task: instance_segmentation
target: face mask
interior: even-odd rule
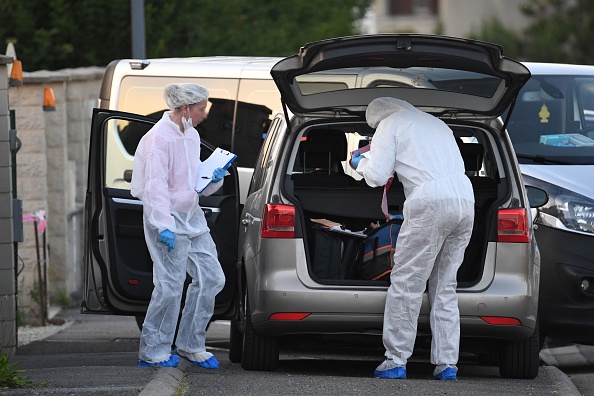
[[[188,130],[193,128],[193,122],[191,117],[189,117],[189,109],[188,112],[188,118],[185,118],[182,114],[182,118],[181,120],[184,131]]]

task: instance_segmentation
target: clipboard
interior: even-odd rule
[[[218,146],[207,159],[201,163],[198,169],[198,175],[195,187],[195,189],[198,193],[202,193],[212,182],[212,176],[215,169],[220,168],[226,169],[237,157],[237,155],[230,152],[219,147]]]

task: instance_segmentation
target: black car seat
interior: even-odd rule
[[[484,146],[479,143],[463,143],[461,140],[457,140],[461,155],[463,159],[466,173],[469,176],[478,176],[479,172],[481,169],[483,162],[484,150]]]
[[[295,170],[303,173],[297,173],[292,176],[296,187],[348,187],[357,182],[353,178],[345,174],[342,166],[339,162],[347,160],[347,140],[343,131],[332,129],[315,129],[309,131],[305,139],[300,142],[298,153],[298,166]]]

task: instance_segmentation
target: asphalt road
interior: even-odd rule
[[[246,372],[237,364],[230,363],[227,358],[227,345],[228,323],[216,321],[209,330],[210,339],[209,344],[222,365],[219,371],[201,369],[188,364],[183,366],[190,395],[280,395],[381,395],[392,394],[425,395],[559,395],[567,396],[579,394],[566,376],[554,366],[542,366],[535,380],[513,380],[500,378],[497,367],[479,365],[474,356],[462,356],[458,366],[460,380],[456,382],[440,382],[432,378],[433,366],[428,363],[428,356],[416,353],[407,366],[408,381],[379,380],[372,377],[373,370],[383,359],[383,349],[357,347],[337,349],[330,345],[317,344],[313,347],[285,345],[278,370],[274,372]]]
[[[593,350],[577,346],[564,346],[548,350],[547,360],[568,371],[579,392],[566,375],[554,366],[542,366],[535,380],[512,380],[501,378],[496,367],[480,366],[471,356],[463,356],[459,364],[460,381],[455,382],[442,382],[431,379],[432,367],[422,355],[414,356],[408,367],[408,381],[381,380],[372,378],[373,369],[382,358],[382,351],[377,348],[336,348],[317,344],[315,348],[292,345],[283,349],[279,369],[274,372],[249,372],[228,360],[228,322],[215,322],[210,326],[207,336],[208,349],[220,360],[220,370],[201,369],[183,361],[177,369],[142,369],[136,367],[139,332],[132,317],[81,315],[75,310],[67,310],[61,313],[68,325],[62,330],[48,337],[19,347],[15,356],[10,359],[24,370],[23,374],[42,386],[32,389],[0,391],[1,395],[169,395],[217,395],[351,395],[355,394],[376,395],[396,394],[419,395],[455,395],[459,394],[480,395],[594,395],[591,384],[594,378],[590,359],[594,359]]]

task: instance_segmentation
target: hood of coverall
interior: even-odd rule
[[[366,111],[366,119],[369,126],[373,128],[377,128],[378,124],[383,120],[392,114],[405,110],[412,111],[418,111],[416,108],[406,101],[389,97],[381,97],[373,100],[369,105]]]
[[[281,99],[286,106],[285,110],[297,115],[315,112],[331,112],[337,115],[363,115],[369,103],[375,98],[390,97],[403,99],[421,110],[434,114],[453,112],[459,117],[463,115],[496,117],[501,115],[510,104],[530,76],[528,69],[517,61],[503,57],[501,46],[474,40],[432,35],[398,34],[379,34],[336,38],[306,44],[297,54],[279,61],[271,70],[271,74],[281,94]]]

